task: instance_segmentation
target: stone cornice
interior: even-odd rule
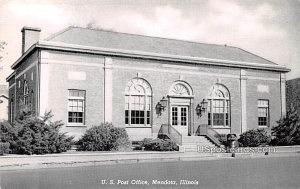
[[[162,60],[174,62],[179,62],[188,64],[220,66],[229,67],[243,68],[264,70],[284,72],[289,72],[290,70],[288,68],[274,64],[275,65],[269,64],[265,64],[249,62],[244,62],[227,60],[213,59],[197,57],[183,56],[166,54],[145,52],[129,50],[125,50],[105,48],[86,46],[70,44],[48,41],[40,41],[34,45],[27,51],[12,65],[12,69],[16,68],[22,61],[28,55],[37,48],[53,50],[57,50],[75,52],[104,55],[111,56],[115,56],[133,58],[149,59],[154,60]]]

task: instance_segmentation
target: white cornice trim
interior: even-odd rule
[[[10,87],[9,85],[9,89],[10,89],[16,85],[16,83],[13,83]]]
[[[166,54],[145,52],[129,50],[125,50],[106,48],[95,47],[79,45],[69,44],[59,42],[45,41],[40,41],[34,45],[19,58],[12,66],[13,69],[20,63],[22,59],[32,51],[35,47],[47,49],[58,50],[62,50],[80,52],[90,53],[97,54],[113,56],[118,56],[136,58],[150,59],[171,61],[198,64],[202,64],[220,66],[230,67],[247,68],[276,71],[287,72],[291,70],[287,68],[282,66],[277,65],[273,65],[249,62],[236,61],[215,59],[205,58],[186,56],[172,55]]]
[[[36,48],[36,44],[35,44],[31,46],[27,51],[22,54],[22,55],[11,67],[13,70],[21,61],[22,63],[22,60],[26,57]]]
[[[11,73],[6,79],[7,83],[14,75],[15,77],[15,71]]]

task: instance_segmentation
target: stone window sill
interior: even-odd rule
[[[126,128],[151,128],[151,126],[149,125],[145,125],[147,126],[143,125],[135,125],[137,126],[133,125],[126,125]]]
[[[88,127],[86,125],[80,124],[69,123],[65,126],[68,127]]]
[[[210,128],[215,129],[230,129],[232,127],[226,126],[213,126]]]

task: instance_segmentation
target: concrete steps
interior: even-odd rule
[[[199,147],[203,146],[216,147],[216,145],[211,142],[204,136],[183,136],[182,139],[182,144],[181,148],[186,152],[197,152],[198,150],[198,145]]]

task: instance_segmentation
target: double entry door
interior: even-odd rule
[[[174,105],[172,106],[171,107],[171,122],[172,126],[178,126],[185,127],[187,130],[188,123],[189,123],[188,119],[189,115],[188,106],[180,105]]]

